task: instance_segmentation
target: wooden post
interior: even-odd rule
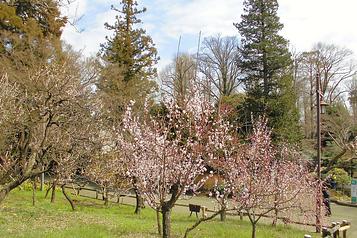
[[[347,238],[347,230],[344,230],[343,233],[343,238]],[[345,220],[342,221],[342,226],[344,226],[348,225],[347,221]]]
[[[203,219],[206,218],[206,207],[205,206],[201,206],[202,217]]]
[[[239,211],[240,220],[242,221],[243,219],[243,212],[241,211]]]
[[[336,222],[332,222],[331,225],[332,230],[336,225]],[[333,231],[331,235],[333,238],[335,238],[335,234]]]
[[[332,222],[331,225],[332,230],[332,234],[331,234],[333,238],[337,238],[337,234],[335,230],[334,232],[334,228],[338,225],[337,224],[336,222]]]
[[[322,227],[322,236],[323,238],[328,236],[329,234],[328,228],[326,227]]]
[[[334,237],[340,237],[339,230],[336,230]],[[340,225],[340,222],[336,222],[336,224],[338,227],[342,227]]]
[[[346,229],[342,231],[343,238],[347,238],[347,229]],[[347,226],[350,224],[346,221],[348,220],[343,220],[342,223],[342,225],[340,226],[345,227],[343,226]]]

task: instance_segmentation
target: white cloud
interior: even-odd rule
[[[298,50],[309,50],[313,44],[320,42],[333,43],[343,47],[347,47],[357,53],[357,31],[355,28],[355,24],[357,21],[357,16],[356,12],[357,8],[357,1],[353,0],[341,0],[337,1],[333,0],[301,0],[297,1],[285,0],[280,0],[281,7],[279,13],[281,20],[285,25],[283,33]]]
[[[61,10],[62,14],[69,17],[69,19],[77,18],[86,13],[88,4],[88,0],[76,0],[76,1],[70,4],[65,5],[61,7]]]
[[[204,35],[210,35],[220,33],[224,35],[234,35],[238,33],[232,23],[238,21],[242,11],[242,0],[227,0],[223,1],[211,0],[195,0],[188,3],[181,2],[181,4],[174,4],[165,9],[167,12],[167,18],[165,19],[165,23],[163,27],[165,32],[172,37],[176,37],[183,34],[198,34],[199,31],[202,31]]]
[[[78,26],[75,27],[70,24],[67,24],[63,32],[63,38],[66,42],[70,44],[77,50],[81,50],[87,56],[95,55],[98,51],[101,43],[105,43],[105,36],[110,35],[109,31],[105,29],[104,24],[107,22],[112,23],[115,19],[115,12],[110,9],[110,1],[106,1],[107,11],[100,12],[92,16],[90,11],[89,13],[88,11],[96,6],[93,1],[89,0],[79,0],[80,5],[85,6],[87,11],[83,11],[83,8],[80,8],[80,16],[84,17],[78,22]],[[93,0],[96,2],[103,2],[98,0]],[[75,12],[73,9],[70,11]]]
[[[233,22],[239,22],[243,9],[243,0],[139,0],[140,5],[144,5],[148,8],[148,12],[142,16],[144,23],[144,27],[153,38],[163,59],[160,67],[172,57],[176,51],[178,38],[182,34],[184,40],[187,47],[182,50],[188,50],[196,46],[197,40],[193,41],[201,30],[204,36],[220,33],[224,35],[238,35],[237,29],[233,26]],[[280,0],[279,15],[285,26],[282,33],[298,51],[308,50],[316,43],[320,41],[346,47],[357,53],[357,31],[354,26],[357,21],[357,0]],[[109,9],[112,4],[118,5],[118,0],[77,0],[77,14],[85,14],[84,25],[85,31],[77,34],[72,26],[66,26],[62,37],[77,49],[84,49],[84,54],[88,55],[98,52],[99,44],[105,42],[105,36],[111,33],[104,29],[104,22],[114,22],[115,13]],[[75,7],[69,11],[72,16],[76,12]]]

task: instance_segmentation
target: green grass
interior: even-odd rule
[[[133,206],[112,204],[107,208],[103,206],[101,201],[76,197],[77,210],[73,212],[70,207],[62,196],[58,194],[56,203],[52,204],[43,198],[44,194],[37,191],[37,201],[36,206],[32,206],[31,191],[22,191],[14,190],[0,206],[0,237],[19,237],[34,238],[40,237],[67,238],[71,237],[75,238],[120,237],[130,237],[134,238],[145,237],[157,237],[157,233],[155,214],[150,208],[145,208],[140,216],[133,215]],[[246,221],[240,221],[229,217],[226,222],[222,223],[218,219],[202,224],[192,232],[190,237],[200,238],[233,237],[246,238],[251,237],[251,230],[250,223]],[[258,225],[257,237],[262,238],[303,238],[306,232],[287,227],[281,226],[274,228],[268,225]],[[173,237],[182,237],[186,228],[194,223],[195,217],[188,218],[188,213],[178,210],[173,213],[172,223]]]

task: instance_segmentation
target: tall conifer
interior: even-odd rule
[[[152,39],[140,25],[142,22],[138,17],[138,15],[145,12],[146,8],[139,9],[138,4],[136,0],[121,0],[121,8],[119,9],[112,6],[112,9],[118,13],[114,26],[107,23],[104,26],[109,30],[114,31],[114,36],[106,38],[107,42],[101,45],[101,49],[100,53],[104,62],[99,83],[98,82],[99,93],[102,103],[103,114],[109,125],[116,125],[120,122],[126,107],[131,100],[135,100],[136,109],[142,109],[144,103],[149,95],[153,93],[156,85],[153,79],[157,74],[155,66],[158,60],[156,49]],[[143,205],[143,200],[141,194],[136,185],[136,178],[133,178],[133,185],[135,189],[136,197],[136,206],[135,213],[139,214]]]
[[[112,9],[118,13],[115,24],[113,25],[106,23],[105,26],[108,30],[114,31],[114,37],[106,37],[107,41],[106,43],[101,45],[102,49],[101,50],[103,57],[109,63],[117,64],[123,71],[124,81],[127,82],[136,77],[145,78],[149,78],[156,75],[156,68],[153,67],[158,61],[156,48],[151,37],[147,35],[145,29],[138,27],[142,22],[137,16],[142,13],[146,12],[146,8],[138,9],[138,4],[136,0],[121,0],[121,9],[116,8],[112,5]]]
[[[244,9],[245,13],[241,16],[242,22],[234,24],[238,29],[242,39],[240,51],[241,51],[241,65],[243,73],[245,76],[244,81],[246,89],[247,95],[244,107],[245,119],[250,118],[250,113],[255,117],[262,115],[268,116],[276,140],[286,140],[291,142],[295,142],[300,138],[300,133],[298,123],[298,111],[295,104],[296,98],[293,88],[293,80],[290,66],[292,62],[288,47],[288,41],[278,34],[284,28],[277,15],[278,8],[278,4],[277,0],[244,0]]]

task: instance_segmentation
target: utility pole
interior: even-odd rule
[[[320,81],[320,75],[318,72],[316,75],[316,107],[317,137],[317,169],[318,185],[318,189],[316,201],[316,232],[319,233],[321,232],[321,224],[322,216],[321,212],[322,198],[322,193],[321,172],[321,102]]]

